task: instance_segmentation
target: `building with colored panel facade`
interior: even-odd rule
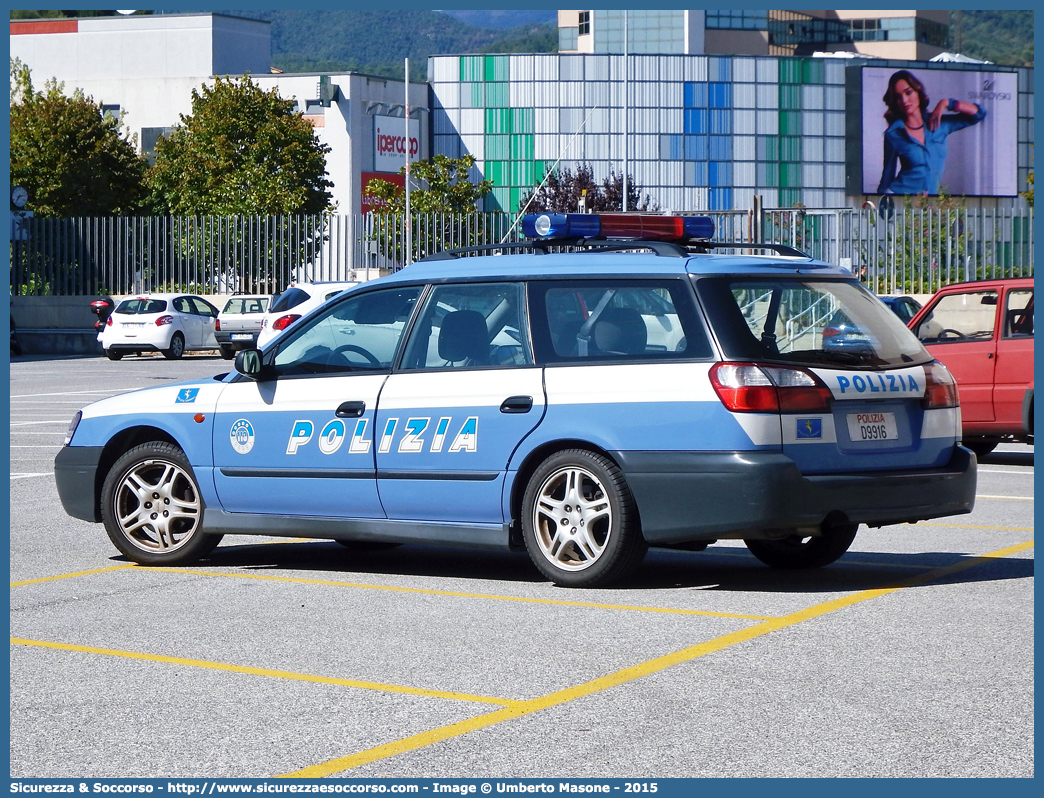
[[[858,161],[852,139],[858,134],[859,95],[852,82],[862,65],[915,70],[992,70],[1015,75],[1017,86],[1017,148],[1018,190],[1025,190],[1032,165],[1033,92],[1032,69],[962,64],[814,57],[671,55],[628,55],[626,80],[624,55],[597,54],[462,55],[429,58],[432,117],[432,153],[456,157],[470,152],[477,160],[477,171],[496,184],[486,209],[518,210],[520,198],[539,183],[546,169],[561,159],[560,167],[575,169],[582,163],[590,164],[597,182],[624,169],[660,208],[677,211],[748,209],[759,194],[767,207],[839,208],[862,203],[867,197],[851,189]],[[979,199],[980,203],[1022,202],[1015,196]]]
[[[760,55],[812,55],[815,51],[848,52],[880,58],[915,60],[928,60],[944,52],[949,40],[949,11],[941,10],[679,10],[636,10],[590,10],[558,12],[559,52]],[[626,48],[623,36],[625,26],[627,31]]]

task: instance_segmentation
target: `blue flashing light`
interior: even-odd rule
[[[598,216],[593,214],[567,214],[548,213],[544,214],[528,214],[522,218],[522,231],[527,238],[544,239],[572,238],[581,237],[597,237],[600,233],[601,225]]]
[[[715,238],[716,224],[711,216],[667,216],[651,214],[581,214],[544,213],[524,215],[521,226],[526,238],[544,240],[587,238],[617,238],[637,240],[682,241],[693,239],[708,240]]]
[[[714,219],[708,216],[688,216],[684,217],[684,224],[685,234],[690,238],[710,240],[714,238],[716,233],[716,227]]]

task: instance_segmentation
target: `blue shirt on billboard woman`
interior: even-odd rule
[[[901,70],[892,75],[883,99],[888,108],[885,117],[889,124],[884,137],[884,166],[877,193],[912,194],[937,194],[947,152],[947,138],[951,133],[980,122],[986,115],[985,109],[975,104],[951,99],[940,100],[930,114],[926,114],[929,102],[923,86],[909,71]]]

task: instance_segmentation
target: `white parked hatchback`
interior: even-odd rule
[[[218,315],[218,309],[200,296],[169,293],[142,295],[125,299],[117,305],[98,337],[109,360],[119,360],[126,354],[159,351],[168,359],[178,359],[187,351],[219,349],[215,334],[215,321]]]
[[[358,284],[357,282],[317,282],[291,285],[272,303],[262,322],[256,345],[259,349],[275,338],[286,328],[312,310],[343,291]]]

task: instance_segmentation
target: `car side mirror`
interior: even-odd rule
[[[271,371],[271,367],[265,366],[262,359],[262,353],[257,349],[246,349],[238,352],[235,358],[235,367],[237,372],[252,379],[263,381],[272,377]]]

